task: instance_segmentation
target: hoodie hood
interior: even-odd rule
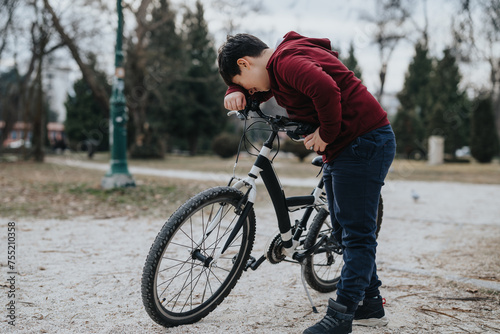
[[[338,52],[332,50],[332,48],[330,40],[326,38],[312,38],[303,36],[297,33],[298,32],[291,31],[284,36],[282,42],[277,46],[277,50],[292,48],[295,46],[319,47],[327,50],[331,53],[338,58]],[[284,42],[291,42],[289,43],[282,43]]]

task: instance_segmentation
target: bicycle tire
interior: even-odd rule
[[[240,277],[250,256],[255,236],[255,214],[253,208],[249,211],[241,229],[231,244],[214,266],[209,265],[193,255],[196,249],[208,260],[225,244],[226,239],[233,229],[240,216],[234,210],[244,195],[239,190],[229,187],[215,187],[197,194],[180,207],[166,222],[157,236],[148,254],[143,270],[141,290],[144,307],[152,320],[165,327],[170,327],[194,323],[205,317],[217,307],[231,291]],[[218,210],[222,210],[221,218],[206,240],[196,247],[196,242],[205,234],[208,224],[217,214]]]
[[[340,273],[343,265],[342,254],[338,254],[334,252],[326,250],[322,244],[315,253],[305,259],[302,268],[304,277],[309,286],[316,291],[325,293],[335,291],[337,287],[337,284],[340,279]],[[304,248],[307,249],[314,246],[318,240],[324,235],[331,235],[332,227],[329,217],[329,212],[324,209],[320,209],[313,219],[308,233],[304,242]]]
[[[328,250],[322,244],[314,254],[304,260],[302,268],[305,280],[311,288],[319,292],[328,293],[336,290],[340,277],[341,270],[343,266],[342,254]],[[305,249],[312,247],[324,235],[330,236],[332,231],[332,226],[329,220],[330,213],[324,209],[320,209],[313,219],[310,229],[305,239],[304,244]],[[378,206],[376,235],[377,239],[380,231],[383,218],[383,200],[381,195]]]

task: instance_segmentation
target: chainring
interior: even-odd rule
[[[277,234],[269,244],[266,251],[266,257],[269,262],[273,264],[276,264],[282,262],[285,258],[286,257],[283,253],[283,245],[281,237],[281,235]]]

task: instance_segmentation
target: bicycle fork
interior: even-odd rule
[[[216,266],[218,260],[231,244],[240,231],[245,221],[253,206],[256,195],[255,183],[253,179],[247,178],[236,183],[233,187],[237,189],[240,189],[245,186],[249,188],[247,192],[240,201],[236,207],[235,210],[239,217],[230,234],[222,244],[222,247],[218,247],[218,251],[215,253],[213,258],[204,256],[198,248],[205,241],[221,222],[224,215],[225,204],[221,204],[221,205],[213,219],[209,223],[206,231],[202,237],[195,243],[196,247],[192,253],[192,257],[203,262],[205,267]]]

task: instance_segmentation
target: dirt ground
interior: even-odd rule
[[[161,218],[142,218],[138,215],[105,219],[82,215],[73,219],[45,219],[21,218],[16,221],[17,264],[16,333],[300,333],[323,317],[328,297],[335,297],[334,293],[322,294],[309,290],[320,313],[313,314],[302,286],[299,266],[287,263],[275,265],[264,263],[256,272],[246,272],[225,301],[211,314],[196,324],[169,329],[162,328],[150,320],[143,307],[140,292],[142,269],[149,247],[163,223]],[[500,192],[500,185],[486,185],[434,182],[396,181],[388,181],[384,189],[385,213],[378,251],[378,263],[386,312],[390,320],[389,325],[378,329],[355,327],[352,333],[500,333],[500,208],[497,197]],[[254,256],[260,256],[269,237],[274,235],[276,229],[275,218],[270,207],[257,208],[257,233]],[[0,217],[0,225],[2,249],[6,249],[8,217]],[[2,308],[1,333],[13,328],[7,324],[6,308]],[[2,305],[6,305],[8,285],[2,283]],[[1,260],[3,280],[7,275],[5,256]],[[410,194],[418,192],[420,199],[415,202]]]

